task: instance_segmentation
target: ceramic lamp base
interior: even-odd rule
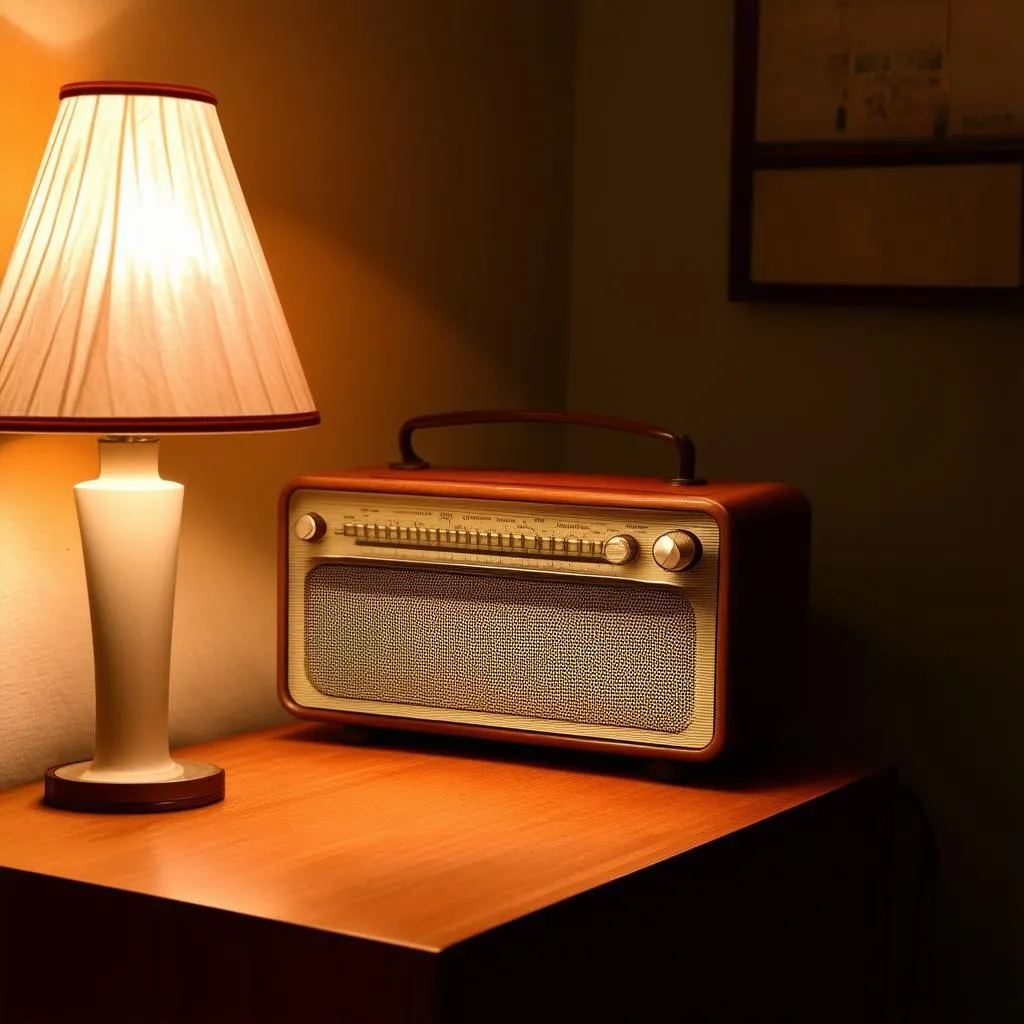
[[[161,781],[105,782],[92,780],[83,777],[90,769],[92,762],[84,761],[50,767],[45,776],[44,802],[60,809],[104,813],[149,813],[190,809],[214,803],[223,799],[225,791],[225,772],[215,765],[201,762],[177,761],[183,770],[177,777]]]

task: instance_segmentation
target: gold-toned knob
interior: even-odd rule
[[[655,561],[664,571],[675,572],[685,571],[694,567],[700,559],[702,550],[699,540],[692,533],[682,530],[677,530],[662,535],[654,542],[652,553]]]
[[[604,544],[604,557],[610,564],[619,565],[627,563],[636,558],[637,550],[637,542],[631,535],[615,535]]]
[[[317,541],[325,535],[327,527],[323,518],[314,512],[299,516],[295,523],[294,528],[295,535],[301,540],[309,542]]]

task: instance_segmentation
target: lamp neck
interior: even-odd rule
[[[100,472],[98,479],[111,482],[122,481],[136,481],[160,479],[158,467],[159,451],[159,441],[157,437],[145,436],[103,436],[99,441]]]

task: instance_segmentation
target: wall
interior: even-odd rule
[[[221,121],[324,424],[314,430],[278,435],[169,439],[162,442],[162,475],[186,484],[172,671],[172,739],[184,743],[281,719],[275,695],[275,501],[282,484],[297,474],[391,459],[398,425],[407,416],[440,409],[498,405],[560,406],[564,398],[573,26],[571,5],[530,0],[389,0],[385,5],[349,0],[46,0],[0,0],[0,260],[6,262],[55,113],[59,84],[75,79],[112,78],[175,81],[207,86],[219,95]],[[0,438],[0,786],[39,776],[48,764],[89,755],[92,728],[91,655],[87,606],[71,486],[96,474],[95,442],[89,439]],[[500,462],[548,457],[532,434],[482,433],[427,440],[427,453],[442,459]]]
[[[731,4],[716,0],[683,4],[665,0],[582,0],[579,6],[569,402],[570,406],[654,421],[691,434],[698,445],[698,468],[715,477],[788,480],[807,490],[815,510],[813,590],[816,660],[815,731],[820,748],[892,760],[925,801],[941,839],[942,883],[934,993],[945,1019],[1004,1020],[1020,1017],[1024,888],[1022,831],[1024,710],[1020,647],[1022,555],[1018,475],[1024,440],[1019,395],[1024,365],[1024,318],[1016,314],[729,305],[725,298],[731,93]],[[602,444],[599,459],[582,435],[569,446],[574,463],[665,473],[669,461],[643,443]]]

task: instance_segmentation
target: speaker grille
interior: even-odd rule
[[[479,575],[429,569],[330,562],[310,570],[305,582],[305,651],[307,675],[315,688],[325,696],[670,732],[683,732],[693,715],[696,634],[693,608],[679,588],[610,585],[584,578],[553,579],[526,575]]]

